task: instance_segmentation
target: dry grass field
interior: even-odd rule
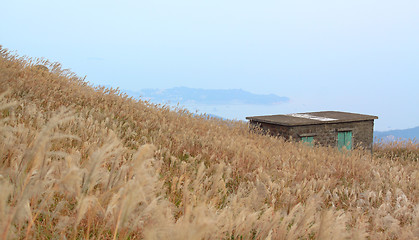
[[[419,239],[419,144],[414,142],[401,142],[377,145],[373,156],[360,150],[342,153],[333,148],[311,147],[251,132],[245,123],[214,119],[204,116],[196,116],[183,109],[173,109],[130,98],[116,89],[94,87],[58,64],[41,59],[32,59],[15,55],[0,47],[0,239],[415,239]],[[35,65],[45,65],[47,69]]]

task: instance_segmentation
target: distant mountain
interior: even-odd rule
[[[401,130],[379,131],[375,131],[374,133],[374,137],[380,139],[382,139],[386,141],[390,141],[395,140],[400,138],[405,139],[412,139],[416,138],[416,140],[419,140],[419,126],[417,127]]]
[[[216,105],[239,104],[271,105],[289,101],[289,97],[284,97],[273,94],[255,94],[239,89],[202,89],[182,87],[174,87],[176,88],[164,89],[144,89],[138,92],[130,91],[124,91],[130,96],[143,98],[155,103],[186,104],[199,104]]]

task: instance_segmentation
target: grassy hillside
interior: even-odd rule
[[[85,239],[89,238],[114,239],[358,239],[413,239],[419,237],[419,188],[418,145],[380,146],[374,157],[359,150],[344,155],[333,148],[313,148],[250,132],[246,124],[194,116],[184,109],[174,110],[129,98],[115,89],[96,88],[55,63],[15,56],[0,47],[0,91],[1,95],[0,156],[0,239]],[[49,70],[34,66],[38,64],[46,65]]]

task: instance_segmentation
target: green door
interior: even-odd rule
[[[303,137],[301,138],[302,142],[308,144],[309,146],[313,146],[313,142],[314,138],[313,136],[308,136],[310,137]]]
[[[338,132],[338,149],[340,150],[344,147],[348,150],[350,150],[352,147],[352,132],[350,131],[346,131],[342,132]]]

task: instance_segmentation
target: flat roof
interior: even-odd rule
[[[379,118],[376,116],[361,114],[345,112],[335,111],[321,111],[319,112],[295,113],[291,114],[281,115],[274,115],[256,116],[246,117],[247,120],[258,122],[268,123],[287,126],[312,125],[330,123],[337,123],[350,122],[372,120]]]

